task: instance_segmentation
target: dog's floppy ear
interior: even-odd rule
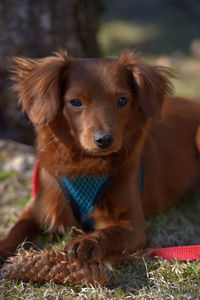
[[[22,105],[23,111],[26,111],[30,119],[34,125],[44,125],[48,123],[53,120],[57,113],[59,108],[60,103],[61,85],[62,79],[64,72],[69,64],[70,60],[65,51],[58,53],[54,56],[36,60],[23,58],[13,58],[14,65],[11,67],[11,71],[13,74],[11,78],[15,81],[15,83],[12,89],[18,92],[20,97],[19,101]]]
[[[143,63],[139,60],[137,56],[130,51],[123,51],[119,58],[119,62],[128,69],[130,70],[133,76],[134,84],[136,87],[136,93],[140,108],[147,114],[151,117],[155,119],[160,119],[161,115],[162,106],[165,95],[170,94],[172,90],[172,85],[168,78],[172,76],[168,68],[164,67],[156,66],[151,66]]]

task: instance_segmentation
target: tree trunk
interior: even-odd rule
[[[71,55],[79,57],[96,57],[100,55],[99,48],[95,38],[98,27],[98,19],[100,12],[100,7],[98,1],[88,0],[58,0],[60,1],[50,0],[39,1],[31,0],[17,0],[13,1],[1,0],[0,3],[0,99],[0,138],[12,138],[22,142],[33,143],[33,131],[31,125],[26,116],[23,116],[17,104],[16,95],[11,94],[9,90],[11,83],[8,79],[8,71],[9,61],[8,57],[16,56],[37,57],[43,57],[49,55],[60,48],[66,49]]]

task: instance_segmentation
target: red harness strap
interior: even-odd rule
[[[40,158],[36,159],[33,171],[32,180],[32,197],[34,198],[36,197],[38,192],[40,188],[40,184],[39,171],[39,159]]]
[[[173,247],[161,248],[153,249],[150,255],[152,257],[156,257],[158,256],[162,258],[170,261],[175,260],[175,259],[179,261],[194,260],[200,259],[200,245],[192,245],[190,246],[185,246]],[[39,159],[37,159],[34,166],[32,180],[32,196],[35,198],[40,188],[39,169]]]

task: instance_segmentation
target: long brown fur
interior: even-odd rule
[[[19,220],[6,238],[0,242],[0,256],[4,259],[13,252],[22,241],[32,239],[39,231],[40,225],[52,231],[57,231],[64,234],[73,225],[79,226],[67,201],[56,180],[56,176],[67,175],[75,176],[86,175],[111,175],[117,173],[117,177],[104,198],[93,213],[95,224],[95,230],[88,235],[74,238],[67,244],[65,249],[72,256],[81,260],[93,260],[104,261],[125,251],[136,250],[144,246],[146,241],[145,226],[145,218],[165,210],[176,203],[186,191],[198,185],[200,178],[200,103],[179,98],[174,98],[168,95],[171,91],[170,74],[169,70],[163,67],[152,66],[142,63],[136,55],[129,51],[124,51],[118,59],[76,59],[68,56],[65,52],[61,52],[55,56],[36,60],[15,57],[13,69],[14,90],[18,92],[23,110],[27,113],[34,125],[37,135],[37,151],[40,158],[41,176],[41,190],[25,210]],[[107,149],[100,149],[94,142],[94,134],[99,131],[112,132],[114,136],[114,143]],[[144,174],[142,195],[138,192],[138,171],[142,164]],[[80,99],[84,104],[84,109],[78,110],[71,107],[69,102],[74,99]],[[117,107],[116,102],[121,97],[128,99],[128,104],[122,108]]]

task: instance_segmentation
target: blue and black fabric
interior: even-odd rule
[[[89,231],[93,230],[93,219],[88,216],[99,204],[106,194],[110,186],[111,186],[117,175],[117,174],[110,176],[99,176],[97,177],[90,175],[72,178],[64,176],[57,178],[57,180],[67,200],[69,201],[73,211],[74,215],[78,221],[82,226],[84,230]],[[140,193],[142,192],[143,180],[143,171],[141,167],[139,173],[138,189]]]
[[[63,176],[57,180],[63,192],[70,203],[73,211],[74,215],[79,222],[82,226],[84,230],[88,231],[92,230],[93,226],[93,219],[88,216],[98,205],[105,195],[109,187],[110,187],[116,176],[117,175],[108,176],[110,177],[104,176],[100,176],[96,177],[87,175],[88,176],[84,176],[73,178]]]

